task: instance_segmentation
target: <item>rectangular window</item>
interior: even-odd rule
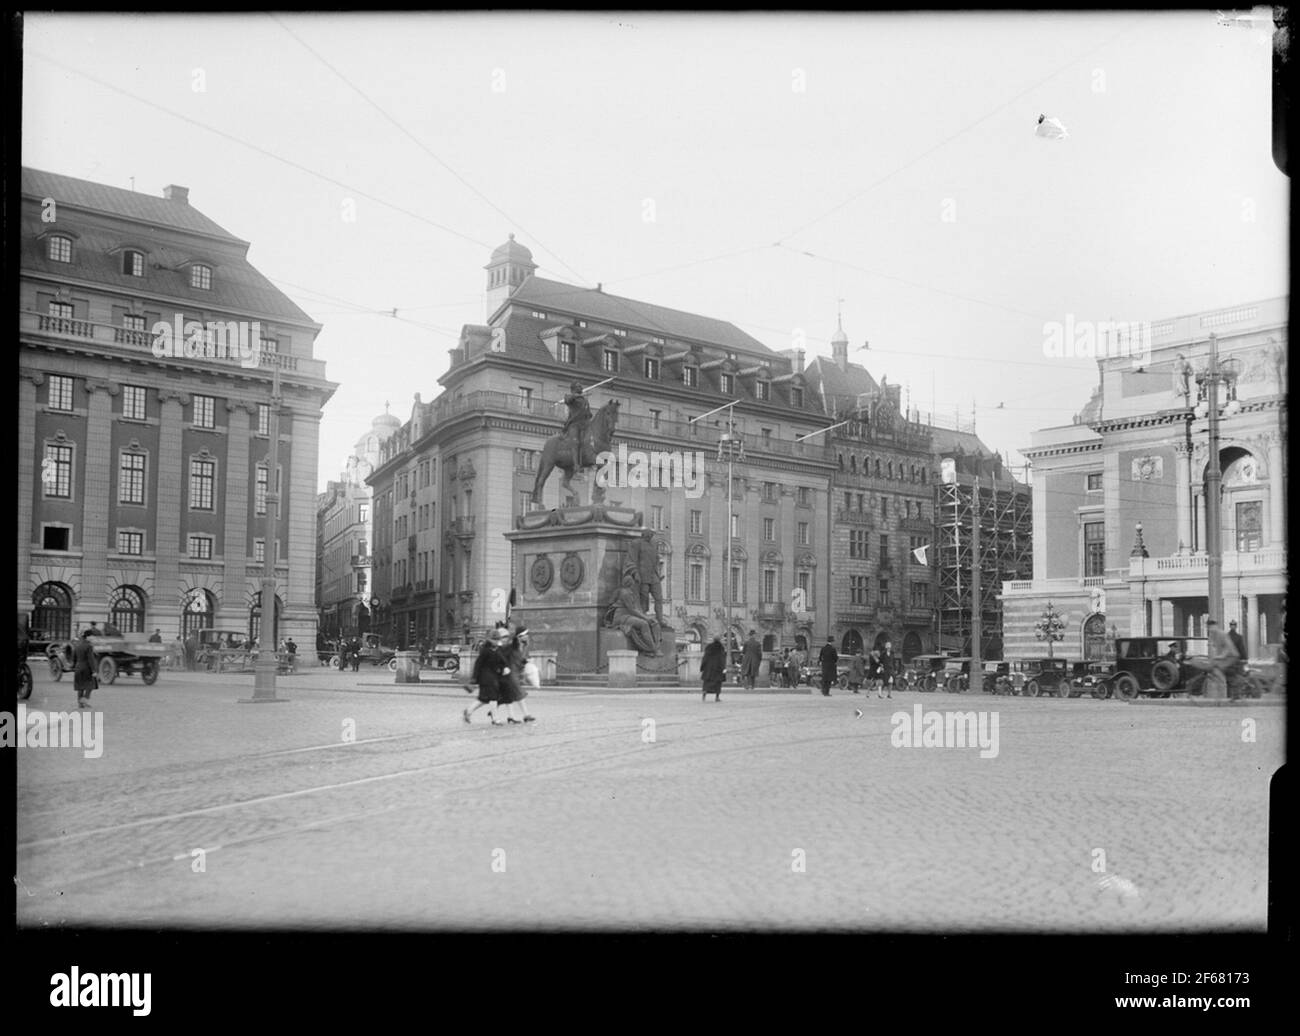
[[[852,506],[852,493],[846,491],[844,494],[844,510],[847,511],[851,510]]]
[[[777,498],[777,484],[774,482],[763,482],[763,500],[767,502],[775,502]]]
[[[650,409],[649,411],[651,422],[651,426],[652,430],[660,430],[661,427],[662,411],[657,409]]]
[[[665,528],[664,517],[664,509],[662,505],[650,505],[650,528],[656,530],[661,530]]]
[[[45,497],[62,498],[71,498],[71,485],[73,454],[73,448],[67,445],[47,444],[44,462],[42,466],[42,480],[45,484]]]
[[[119,479],[119,503],[141,505],[145,504],[145,455],[137,453],[122,453],[120,458]]]
[[[124,418],[134,420],[146,420],[146,407],[147,391],[144,387],[125,385],[123,389],[123,408],[122,413]]]
[[[799,545],[809,545],[810,525],[808,522],[799,522],[797,525],[797,541]]]
[[[196,264],[191,267],[191,272],[190,283],[191,287],[203,290],[209,290],[211,287],[211,278],[212,272],[211,268],[205,265]]]
[[[203,395],[195,395],[192,402],[193,424],[198,427],[205,428],[213,428],[215,423],[215,398]]]
[[[772,518],[763,518],[764,539],[770,542],[775,540],[775,520]]]
[[[531,412],[533,407],[533,389],[529,387],[519,386],[519,405],[521,410],[525,412]]]
[[[542,320],[546,320],[547,316],[545,312],[537,311],[532,311],[532,317]]]
[[[770,446],[772,435],[772,429],[768,428],[760,428],[760,434],[763,446],[766,447]]]
[[[891,604],[889,580],[885,578],[879,578],[878,601],[878,607],[889,607]]]
[[[812,610],[812,596],[811,573],[806,570],[800,570],[796,576],[796,583],[799,589],[803,591],[803,595],[805,603],[805,610]]]
[[[863,493],[858,493],[856,498],[857,500],[857,511],[866,513],[866,495]]]
[[[756,383],[756,399],[763,401],[767,401],[771,399],[770,387],[770,383],[765,381],[760,381]]]
[[[614,329],[610,332],[616,336],[623,337],[627,337],[627,331],[622,329]]]
[[[739,514],[731,514],[731,536],[734,538],[739,536]]]
[[[686,386],[692,388],[698,387],[698,376],[699,372],[697,367],[689,366],[683,367],[683,381]]]
[[[135,251],[128,250],[123,253],[123,263],[122,272],[127,275],[137,277],[143,277],[144,273],[144,258],[142,254]]]
[[[1252,552],[1262,549],[1262,531],[1263,521],[1262,500],[1238,502],[1235,509],[1236,516],[1237,550],[1241,552]]]
[[[702,510],[691,510],[689,518],[689,530],[691,534],[698,535],[702,534]]]
[[[200,510],[214,510],[215,461],[191,460],[190,477],[190,508]]]
[[[254,561],[258,563],[265,563],[265,539],[256,539],[254,542]]]
[[[930,584],[923,582],[913,582],[911,585],[911,598],[910,603],[912,608],[920,609],[929,607],[929,596]]]
[[[70,547],[70,527],[46,525],[42,527],[42,549],[50,551],[67,551]]]
[[[727,373],[722,373],[719,378],[719,382],[720,392],[724,394],[729,395],[734,393],[734,375]]]
[[[797,408],[802,408],[804,405],[804,389],[797,387],[792,387],[790,391],[790,396],[791,406]]]
[[[258,404],[257,413],[257,434],[261,436],[270,436],[270,430],[271,409],[268,404]]]
[[[883,533],[879,538],[879,555],[881,562],[887,562],[889,555],[889,536]]]
[[[1086,490],[1089,492],[1100,492],[1103,488],[1102,481],[1103,475],[1099,472],[1097,473],[1089,473],[1086,477]]]
[[[888,498],[882,495],[880,499],[881,517],[882,520],[888,520]]]
[[[688,596],[693,600],[702,600],[704,596],[704,565],[699,562],[691,562],[688,568],[688,577],[689,581]]]
[[[808,486],[800,486],[797,490],[797,503],[806,507],[811,505],[811,492]]]
[[[576,363],[576,343],[569,341],[561,341],[559,344],[559,361],[563,363],[572,364]]]
[[[868,554],[868,532],[864,529],[850,529],[849,554],[850,558],[867,560]]]
[[[190,535],[188,539],[188,545],[187,554],[192,558],[203,560],[211,560],[213,555],[213,539],[208,536]]]
[[[47,258],[53,261],[67,263],[71,262],[72,243],[70,238],[59,236],[53,236],[47,239]]]
[[[615,350],[607,349],[603,351],[603,368],[606,373],[617,373],[619,369],[619,362],[620,354]]]
[[[644,367],[645,377],[652,380],[659,380],[660,376],[660,363],[659,359],[646,357],[644,363]]]
[[[256,469],[255,494],[255,513],[260,516],[265,516],[267,509],[267,497],[269,485],[269,472],[267,466],[259,465]]]
[[[51,409],[63,411],[73,411],[73,391],[74,379],[66,376],[52,375],[49,379],[48,404]]]
[[[369,521],[369,504],[365,503],[358,504],[358,521],[363,523]]]
[[[776,571],[772,569],[765,569],[763,572],[763,592],[762,602],[770,604],[776,601],[777,584],[776,583]]]
[[[125,555],[141,555],[143,551],[143,532],[117,531],[117,552]]]
[[[127,314],[122,317],[122,326],[124,331],[130,333],[123,336],[123,340],[129,343],[142,346],[150,344],[150,340],[146,335],[145,317],[140,315]]]
[[[855,607],[866,607],[868,603],[868,593],[869,579],[865,576],[851,576],[850,581],[850,602]]]
[[[1084,524],[1084,577],[1105,576],[1105,538],[1103,522],[1090,522]]]
[[[363,594],[367,591],[367,573],[363,570],[355,573],[355,585],[356,593]]]
[[[731,602],[740,602],[744,600],[744,591],[743,569],[740,565],[731,567]]]

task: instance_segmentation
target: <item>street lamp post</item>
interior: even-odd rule
[[[1208,462],[1205,478],[1208,592],[1208,610],[1210,619],[1221,625],[1223,618],[1222,569],[1222,541],[1220,435],[1219,425],[1220,413],[1218,389],[1220,382],[1231,383],[1238,375],[1239,362],[1231,359],[1220,364],[1218,357],[1217,335],[1212,332],[1209,336],[1209,358],[1207,368],[1196,376],[1202,387],[1205,398],[1197,411],[1203,407],[1208,421]]]
[[[245,703],[264,703],[288,701],[276,696],[277,657],[275,640],[276,582],[275,578],[277,518],[279,495],[276,486],[279,451],[279,414],[281,403],[280,372],[277,364],[273,369],[273,381],[269,420],[269,446],[263,559],[264,563],[260,595],[260,611],[259,650],[255,668],[254,693],[252,699],[239,699]]]

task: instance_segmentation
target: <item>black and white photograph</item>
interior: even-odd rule
[[[26,13],[12,23],[22,137],[5,175],[18,321],[16,420],[18,679],[1,720],[16,759],[16,932],[480,934],[1245,937],[1273,932],[1271,783],[1286,757],[1290,177],[1287,166],[1287,8],[1226,11]],[[1250,970],[1214,959],[1106,961],[1106,1004],[1215,1011],[1250,1007]],[[70,956],[47,993],[50,1005],[151,1009],[149,976]]]

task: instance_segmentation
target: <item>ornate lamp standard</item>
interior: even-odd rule
[[[1053,657],[1053,643],[1064,639],[1064,631],[1066,624],[1065,618],[1056,612],[1052,603],[1048,602],[1042,615],[1035,626],[1035,637],[1039,640],[1047,641],[1049,658]]]
[[[1209,618],[1222,625],[1223,615],[1222,573],[1221,488],[1222,472],[1220,458],[1219,421],[1221,416],[1231,416],[1240,410],[1240,404],[1233,398],[1220,408],[1218,388],[1221,382],[1231,387],[1240,373],[1241,362],[1233,358],[1219,362],[1216,333],[1209,334],[1209,356],[1207,366],[1196,373],[1196,381],[1200,388],[1199,401],[1195,409],[1196,417],[1208,419],[1208,466],[1205,477],[1208,595]]]

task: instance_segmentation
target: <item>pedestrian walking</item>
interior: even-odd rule
[[[838,679],[838,665],[839,657],[834,645],[834,636],[828,636],[826,642],[823,646],[819,655],[819,661],[821,672],[822,692],[824,696],[830,696],[830,686]]]
[[[196,658],[198,645],[197,636],[192,631],[184,641],[184,649],[185,665],[187,670],[192,671],[196,668]]]
[[[295,672],[296,668],[297,660],[296,656],[298,647],[291,637],[286,639],[285,646],[288,664],[290,672]]]
[[[751,629],[742,650],[741,676],[747,690],[753,690],[760,671],[762,659],[762,649],[756,635],[756,631]]]
[[[479,651],[466,690],[472,694],[477,686],[478,704],[471,708],[466,708],[463,713],[464,722],[471,723],[473,713],[484,706],[488,706],[488,715],[493,725],[506,725],[496,718],[496,707],[500,699],[508,665],[505,650],[511,639],[509,631],[498,627],[491,631]]]
[[[72,648],[74,679],[74,688],[78,697],[78,708],[89,708],[91,692],[99,686],[95,671],[95,661],[93,648],[89,640],[90,630],[83,630],[79,640],[74,643]]]
[[[789,653],[787,665],[787,679],[790,686],[797,688],[802,677],[802,668],[805,658],[803,651],[797,647]]]
[[[867,667],[860,648],[854,652],[850,661],[848,671],[848,685],[854,694],[858,694],[867,674]]]
[[[706,700],[709,693],[715,694],[715,701],[720,701],[720,694],[726,671],[726,652],[719,634],[715,634],[712,641],[707,645],[702,654],[700,668],[702,679],[702,702]]]
[[[1223,631],[1215,620],[1209,620],[1206,625],[1209,652],[1210,680],[1215,692],[1210,697],[1222,697],[1225,693],[1234,700],[1239,696],[1236,690],[1234,676],[1241,657],[1229,635]]]
[[[349,644],[349,649],[353,671],[355,673],[359,672],[361,661],[361,644],[359,640],[354,637]]]
[[[887,692],[886,697],[892,700],[892,691],[897,670],[897,660],[892,651],[892,641],[886,640],[880,653],[879,658],[880,684]]]
[[[163,642],[160,629],[155,629],[154,633],[150,636],[149,641],[151,643],[161,644]]]
[[[523,723],[535,722],[535,717],[529,713],[525,699],[528,695],[528,685],[524,677],[525,669],[528,663],[527,653],[528,631],[526,626],[513,631],[504,623],[500,626],[511,636],[504,650],[508,668],[504,671],[505,683],[500,703],[506,705],[507,723],[515,724],[522,722],[513,716],[513,706],[519,704]]]

